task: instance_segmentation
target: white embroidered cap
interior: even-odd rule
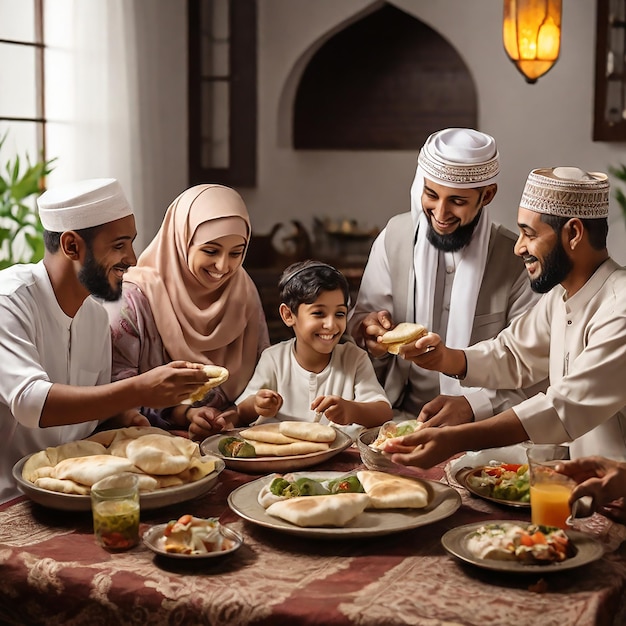
[[[519,207],[536,212],[571,218],[607,218],[609,213],[609,199],[610,187],[607,174],[599,172],[588,172],[576,167],[536,168],[529,173]]]
[[[61,232],[84,229],[114,221],[132,214],[133,212],[118,181],[112,178],[83,180],[49,189],[40,196],[37,201],[41,221],[44,228],[51,232]]]
[[[492,136],[472,129],[462,128],[449,128],[434,133],[427,139],[418,156],[418,166],[422,170],[425,177],[446,186],[457,188],[473,188],[485,186],[495,182],[500,169],[499,162],[499,155],[495,140]]]

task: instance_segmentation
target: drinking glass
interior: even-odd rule
[[[91,500],[95,538],[102,547],[111,550],[124,550],[135,546],[139,541],[140,506],[138,480],[137,475],[130,473],[119,473],[105,478],[95,483],[91,489]]]
[[[575,483],[571,478],[555,471],[554,466],[561,461],[569,458],[569,447],[562,445],[546,445],[534,445],[528,448],[527,453],[529,467],[530,483],[531,520],[533,524],[558,527],[563,529],[567,528],[566,521],[570,515],[569,497]]]

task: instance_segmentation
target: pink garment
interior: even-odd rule
[[[117,307],[109,306],[113,345],[114,378],[123,378],[173,360],[184,360],[225,366],[230,372],[229,380],[221,387],[224,394],[231,400],[237,397],[250,379],[261,351],[269,344],[268,333],[258,292],[252,280],[243,267],[239,265],[225,285],[215,292],[208,292],[188,268],[188,253],[197,232],[208,242],[224,235],[225,224],[231,224],[233,234],[245,233],[246,245],[249,241],[250,227],[248,212],[240,195],[232,189],[218,185],[197,185],[180,194],[168,208],[158,233],[139,258],[137,265],[125,273],[122,299]]]

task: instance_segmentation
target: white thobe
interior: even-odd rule
[[[484,341],[466,349],[467,375],[463,384],[493,387],[517,388],[529,385],[548,374],[550,383],[546,393],[540,393],[512,407],[534,443],[552,443],[571,442],[570,449],[573,458],[591,455],[602,455],[613,459],[626,460],[626,271],[609,258],[596,271],[583,287],[569,299],[561,286],[556,287],[542,297],[538,304],[515,321],[493,340]]]
[[[39,428],[39,421],[47,395],[53,383],[88,386],[110,383],[111,361],[110,333],[107,314],[103,307],[92,298],[87,298],[73,318],[67,316],[59,306],[43,262],[33,265],[16,265],[0,272],[0,436],[0,503],[20,494],[11,473],[13,465],[22,457],[47,447],[82,438],[90,434],[97,425],[97,421],[59,427]]]
[[[347,400],[359,402],[372,402],[383,401],[390,404],[376,376],[368,354],[363,350],[350,342],[338,344],[334,349],[329,363],[321,373],[310,372],[299,365],[294,354],[294,338],[269,347],[263,351],[254,373],[246,388],[235,403],[238,404],[261,389],[270,389],[279,393],[284,400],[279,412],[274,419],[259,418],[258,423],[285,421],[315,421],[315,413],[310,407],[313,400],[322,395],[337,395]],[[364,428],[357,425],[345,426],[336,425],[353,438]],[[319,423],[330,424],[326,417],[322,417]]]

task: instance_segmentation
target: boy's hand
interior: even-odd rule
[[[311,409],[318,413],[323,413],[328,420],[341,425],[351,424],[353,420],[349,418],[347,409],[349,405],[348,401],[336,395],[327,395],[316,398],[311,405]]]
[[[275,417],[283,404],[283,400],[282,396],[273,390],[265,389],[260,389],[255,396],[254,407],[256,412],[259,416],[271,418]]]

